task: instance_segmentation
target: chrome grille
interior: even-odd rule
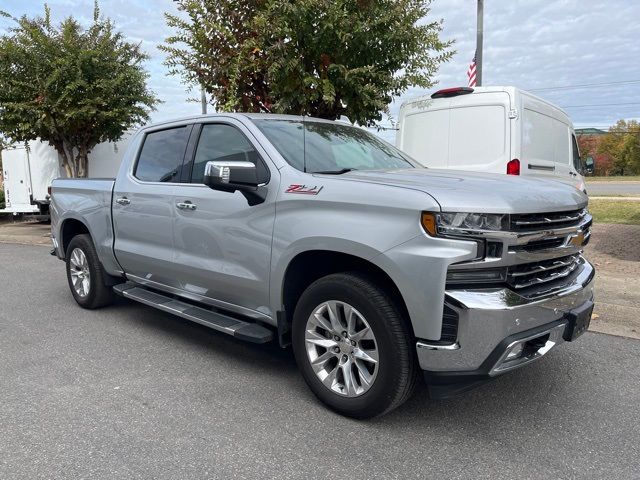
[[[557,212],[530,214],[520,214],[511,216],[510,221],[512,231],[526,231],[543,230],[551,228],[557,228],[578,226],[587,213],[586,209],[565,212]]]
[[[561,237],[546,238],[541,240],[531,241],[523,245],[516,245],[511,248],[512,251],[524,251],[529,252],[541,250],[546,250],[560,247],[564,245],[566,241],[566,237]]]
[[[466,288],[492,288],[504,286],[524,297],[535,298],[566,288],[571,285],[584,269],[586,261],[581,255],[582,250],[589,240],[592,218],[586,209],[546,213],[511,215],[509,219],[510,230],[481,232],[486,245],[491,245],[493,255],[484,254],[482,259],[451,265],[447,277],[447,288],[453,289]],[[495,248],[498,244],[503,248]]]
[[[580,255],[576,254],[545,261],[518,265],[509,268],[507,274],[507,282],[514,290],[526,289],[530,287],[535,287],[552,282],[566,279],[580,266]]]
[[[522,251],[527,252],[545,251],[560,249],[570,243],[573,236],[581,232],[584,236],[584,242],[582,246],[586,245],[590,237],[591,217],[586,209],[565,212],[511,215],[510,224],[513,231],[521,235],[534,235],[538,234],[538,238],[533,238],[527,242],[509,247],[512,252]]]

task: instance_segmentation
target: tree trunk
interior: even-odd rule
[[[73,178],[73,172],[70,165],[68,163],[66,159],[64,160],[63,161],[63,166],[65,170],[65,172],[68,178]]]
[[[86,178],[88,175],[88,150],[84,147],[80,147],[78,153],[76,157],[77,173],[77,178]]]
[[[88,175],[88,154],[90,150],[89,146],[83,145],[75,146],[66,141],[64,141],[58,144],[54,144],[54,146],[62,158],[62,163],[68,178],[86,178]]]
[[[65,148],[65,144],[64,140],[59,142],[51,142],[58,153],[62,158],[62,166],[64,167],[67,178],[73,178],[75,172],[72,161],[68,153]]]

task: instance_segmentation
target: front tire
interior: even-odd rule
[[[102,266],[100,262],[94,245],[90,236],[86,234],[74,236],[66,250],[66,270],[69,287],[76,302],[83,308],[94,309],[109,305],[113,300],[113,292],[111,287],[105,286]]]
[[[400,311],[391,298],[369,276],[356,272],[329,275],[318,280],[308,287],[300,298],[294,313],[292,332],[293,348],[297,363],[307,384],[318,398],[336,412],[346,416],[364,419],[383,414],[397,407],[410,397],[415,387],[418,374],[412,337],[407,324]]]

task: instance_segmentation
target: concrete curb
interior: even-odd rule
[[[50,240],[45,242],[40,241],[36,241],[26,240],[22,238],[0,237],[0,244],[13,244],[33,246],[52,247],[52,244]]]

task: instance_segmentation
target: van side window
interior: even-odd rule
[[[569,140],[570,134],[568,126],[564,123],[554,118],[539,112],[525,108],[523,117],[522,150],[522,158],[528,162],[553,162],[568,166],[572,163],[571,145]]]
[[[190,126],[184,126],[148,133],[145,137],[135,170],[134,176],[140,180],[150,182],[179,182],[183,159],[189,136]]]
[[[583,169],[582,167],[582,163],[576,137],[572,133],[572,139],[573,161],[573,165],[577,172],[582,173]]]
[[[205,124],[202,128],[196,151],[191,178],[191,183],[196,183],[200,184],[204,182],[204,172],[206,163],[210,161],[247,161],[259,165],[257,152],[249,140],[236,128],[230,125],[224,124]]]

